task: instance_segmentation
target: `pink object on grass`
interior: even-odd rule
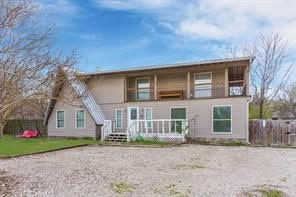
[[[17,137],[22,138],[35,138],[39,137],[40,133],[39,131],[35,130],[28,130],[24,131],[21,135],[17,135]]]

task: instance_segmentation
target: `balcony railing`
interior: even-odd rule
[[[148,88],[131,88],[127,89],[127,101],[131,102],[136,101],[149,101],[154,100],[154,88],[152,87]]]
[[[153,87],[150,88],[130,89],[127,90],[127,102],[142,101],[147,101],[158,100],[182,100],[187,99],[187,88],[157,88],[156,95],[154,95],[155,92]],[[216,98],[232,97],[237,96],[242,96],[246,95],[246,87],[241,84],[229,84],[228,91],[228,97],[225,93],[225,89],[224,85],[216,85],[196,86],[192,87],[190,91],[190,99]]]
[[[191,98],[193,99],[210,98],[221,98],[225,97],[225,90],[224,86],[220,85],[208,85],[204,86],[194,86],[192,89],[191,94]]]

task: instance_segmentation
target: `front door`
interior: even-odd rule
[[[181,107],[177,107],[175,108],[171,108],[171,119],[179,119],[186,120],[186,108]],[[185,127],[185,122],[183,121],[171,121],[171,132],[180,133],[182,133],[182,131]]]
[[[128,126],[131,124],[132,120],[138,120],[139,118],[139,108],[137,107],[128,107],[128,114],[127,119],[128,117],[127,123],[128,121]]]

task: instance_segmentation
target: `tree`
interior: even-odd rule
[[[269,101],[272,101],[278,94],[280,90],[284,87],[290,76],[290,72],[293,68],[294,64],[285,65],[286,61],[288,58],[287,45],[287,41],[282,38],[279,34],[272,33],[268,35],[260,34],[255,41],[255,42],[247,46],[243,50],[244,56],[254,56],[255,58],[253,64],[252,62],[250,79],[252,87],[253,100],[254,104],[258,106],[258,118],[263,119],[266,112],[265,108],[269,106]]]
[[[279,116],[282,117],[292,119],[296,118],[296,82],[294,82],[294,83],[284,88],[279,95],[279,96],[276,108],[277,111]]]
[[[56,71],[62,65],[67,65],[69,68],[75,64],[75,55],[73,51],[69,56],[64,56],[62,52],[54,51],[54,29],[52,25],[43,24],[39,21],[37,16],[39,11],[38,7],[30,0],[0,0],[0,137],[2,137],[5,124],[11,113],[26,99],[30,99],[36,95],[41,96],[45,99],[49,97],[49,91],[52,86]]]

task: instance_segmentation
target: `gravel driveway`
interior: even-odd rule
[[[195,145],[184,145],[176,147],[156,148],[122,147],[100,146],[84,147],[5,160],[0,160],[0,196],[85,196],[244,196],[252,192],[258,191],[262,188],[271,188],[279,190],[290,196],[296,196],[296,149],[240,147],[209,146]]]

